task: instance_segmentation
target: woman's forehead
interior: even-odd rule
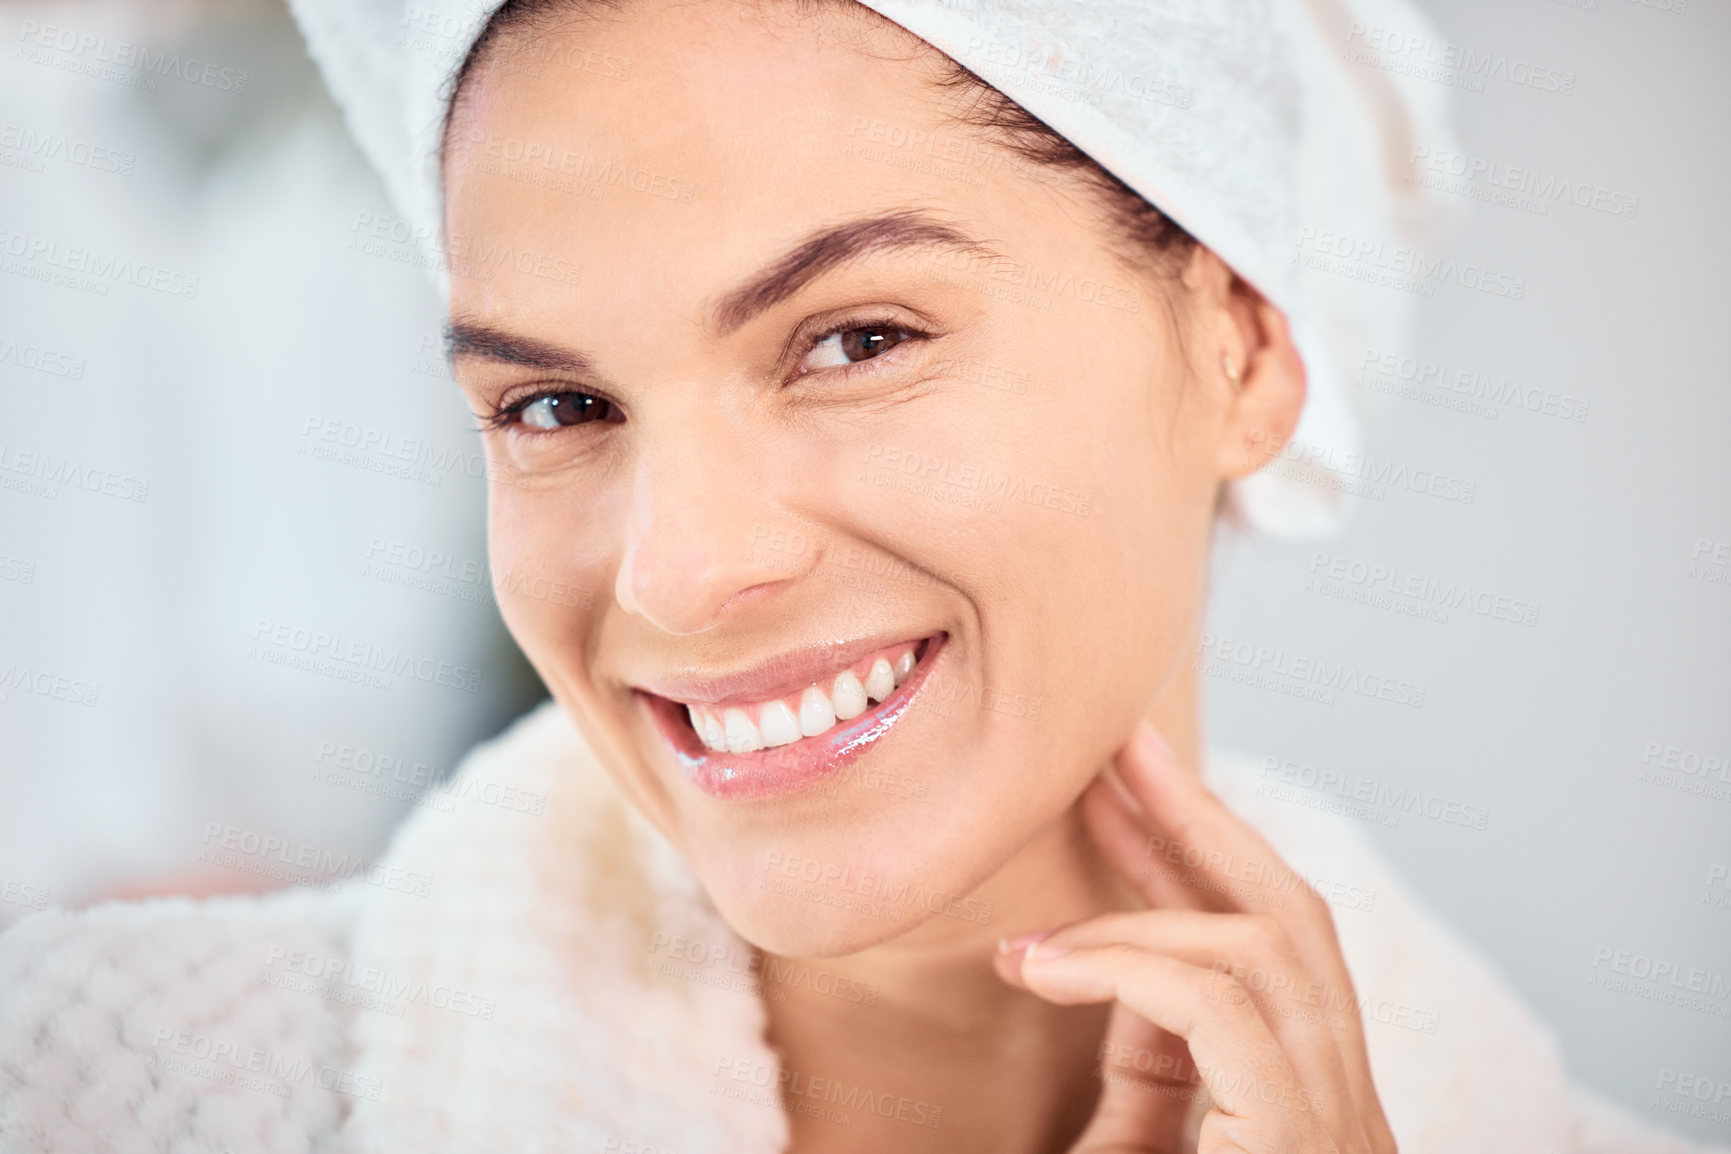
[[[755,19],[717,20],[710,11],[688,26],[668,15],[665,35],[650,20],[589,23],[557,35],[601,39],[591,47],[632,62],[626,79],[551,69],[476,75],[481,86],[453,122],[446,152],[446,209],[455,312],[473,311],[477,301],[524,296],[522,307],[548,306],[562,297],[593,313],[607,287],[628,285],[638,300],[658,296],[678,310],[747,290],[749,276],[789,259],[808,271],[859,249],[879,251],[926,242],[960,248],[989,239],[1010,198],[1001,184],[961,182],[894,154],[885,140],[939,141],[958,135],[945,98],[910,61],[867,54],[812,29],[786,28]],[[499,263],[541,271],[537,278],[476,276]],[[798,267],[779,279],[797,281]]]
[[[625,109],[639,111],[668,126],[693,125],[737,144],[792,134],[816,111],[830,101],[910,99],[935,111],[944,103],[945,90],[929,81],[945,73],[945,58],[913,34],[859,4],[739,3],[735,0],[634,0],[602,19],[563,21],[483,37],[476,61],[462,72],[450,115],[455,126],[473,104],[490,105],[515,93],[566,114],[597,100],[604,110],[614,105],[609,96],[623,97]],[[605,124],[595,117],[590,131],[601,131]],[[742,110],[759,114],[751,119],[737,118]],[[631,131],[646,131],[644,123],[634,122]]]

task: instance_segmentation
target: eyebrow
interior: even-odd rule
[[[993,258],[997,254],[977,240],[919,210],[904,210],[863,219],[820,231],[737,288],[723,296],[713,311],[713,323],[723,336],[737,329],[755,316],[797,293],[812,281],[840,265],[870,253],[913,248],[944,248]]]
[[[813,281],[840,266],[871,253],[920,248],[948,249],[991,258],[999,255],[983,243],[920,210],[903,210],[822,229],[722,297],[712,310],[711,322],[720,335],[727,335],[766,310],[798,293]],[[511,365],[583,375],[593,372],[593,360],[577,350],[520,335],[480,322],[454,318],[445,329],[449,357],[475,357]]]
[[[459,357],[474,357],[518,366],[583,375],[593,372],[593,363],[590,358],[575,350],[532,338],[520,336],[484,323],[453,319],[447,324],[445,334],[448,357],[453,360]]]

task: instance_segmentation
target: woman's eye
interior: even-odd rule
[[[816,343],[801,364],[799,372],[803,373],[829,368],[837,368],[873,358],[893,348],[913,335],[906,330],[888,325],[874,325],[849,329],[831,334]]]
[[[590,394],[574,392],[563,392],[536,397],[518,410],[518,419],[524,425],[539,429],[554,429],[593,421],[611,419],[614,407],[608,400]]]

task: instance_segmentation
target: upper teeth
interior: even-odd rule
[[[827,686],[813,685],[792,696],[754,704],[717,707],[691,704],[686,706],[691,725],[707,748],[741,754],[788,744],[806,737],[814,737],[865,712],[870,702],[882,702],[907,680],[916,664],[912,645],[896,654],[874,658],[862,679],[853,669],[844,670]]]

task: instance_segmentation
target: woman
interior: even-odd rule
[[[978,1150],[1426,1151],[1680,1149],[1569,1087],[1549,1040],[1468,954],[1404,900],[1366,846],[1324,821],[1258,811],[1245,768],[1214,758],[1203,786],[1196,652],[1217,511],[1276,528],[1326,489],[1268,488],[1258,471],[1318,427],[1320,347],[1294,329],[1298,299],[1268,240],[1293,236],[1287,201],[1252,178],[1283,157],[1294,81],[1277,67],[1295,14],[944,5],[627,0],[509,4],[403,34],[446,38],[461,66],[438,104],[436,164],[449,275],[452,361],[489,453],[493,571],[537,577],[498,590],[505,619],[555,699],[464,765],[449,814],[427,809],[404,828],[387,860],[335,895],[150,903],[30,919],[0,941],[0,1127],[9,1149],[56,1149],[131,1132],[195,1149]],[[1186,95],[1223,81],[1163,71],[1091,81],[1097,61],[1028,54],[1042,30],[1102,49],[1164,33],[1253,97],[1214,139],[1184,137]],[[341,96],[388,84],[336,30],[362,10],[306,3],[300,15]],[[1336,924],[1323,892],[1378,894],[1375,926]],[[1169,127],[1155,158],[1113,146],[1136,120]],[[1009,90],[1068,124],[1069,141],[1006,97]],[[999,91],[957,64],[1011,63]],[[412,213],[418,176],[411,162],[393,172]],[[355,124],[376,155],[390,151],[363,110]],[[230,852],[251,854],[244,830],[215,833]],[[1166,213],[1131,187],[1170,189]]]

